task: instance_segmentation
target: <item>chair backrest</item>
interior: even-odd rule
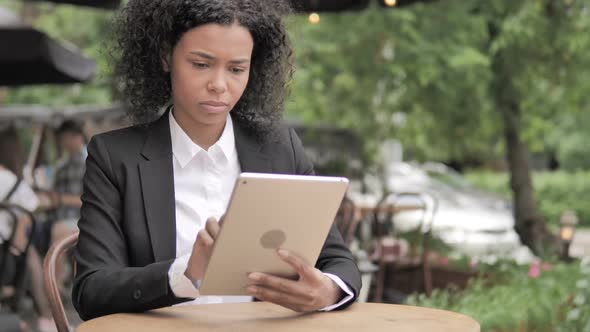
[[[73,234],[52,245],[47,254],[44,261],[44,278],[46,290],[50,304],[53,317],[57,328],[59,332],[70,332],[70,327],[60,295],[56,277],[56,263],[59,257],[67,252],[77,244],[79,232]]]
[[[374,209],[373,224],[373,235],[379,238],[393,235],[395,226],[394,223],[394,218],[397,213],[405,211],[421,211],[422,213],[420,219],[420,229],[422,229],[423,225],[431,214],[429,214],[429,204],[425,201],[424,196],[431,197],[431,196],[425,193],[411,192],[386,192],[379,201]],[[408,198],[419,203],[413,202],[410,204],[401,204],[400,200],[405,198],[408,199]]]

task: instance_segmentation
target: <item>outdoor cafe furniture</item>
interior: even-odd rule
[[[369,303],[355,303],[346,310],[329,312],[307,313],[297,313],[279,306],[264,302],[175,306],[136,314],[117,314],[105,316],[82,323],[76,331],[80,332],[165,331],[190,332],[211,331],[221,332],[226,331],[255,331],[259,332],[272,331],[311,331],[315,332],[330,331],[344,332],[349,331],[388,331],[404,332],[425,331],[450,332],[479,332],[480,328],[478,322],[468,316],[448,311],[412,306]]]
[[[381,302],[386,288],[386,278],[388,267],[397,269],[407,267],[413,270],[417,268],[423,283],[426,294],[430,295],[432,288],[432,273],[428,262],[430,229],[431,224],[437,209],[437,202],[435,198],[423,193],[403,192],[392,192],[384,194],[378,202],[372,206],[368,204],[358,206],[366,220],[370,221],[371,239],[370,261],[378,266],[378,270],[375,279],[372,295],[372,302]],[[420,257],[410,257],[402,252],[401,243],[394,235],[394,218],[396,214],[409,211],[421,211],[419,229],[423,231],[420,243],[422,250]]]

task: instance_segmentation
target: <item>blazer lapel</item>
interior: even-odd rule
[[[244,129],[240,127],[238,123],[234,121],[233,123],[236,148],[238,155],[240,166],[242,172],[265,173],[273,173],[272,160],[263,150],[263,144],[258,143],[256,139],[247,134]]]
[[[174,189],[172,150],[168,115],[167,111],[159,119],[150,125],[147,138],[141,153],[146,160],[140,162],[139,167],[142,192],[146,217],[155,261],[161,261],[175,258],[176,252],[175,194]],[[268,173],[273,173],[272,160],[263,150],[263,144],[260,144],[234,121],[234,134],[240,167],[243,172]]]
[[[160,118],[150,125],[148,129],[148,135],[141,153],[146,160],[140,162],[139,166],[142,191],[146,218],[155,261],[174,259],[176,255],[176,237],[175,204],[172,151],[168,115],[167,111]]]

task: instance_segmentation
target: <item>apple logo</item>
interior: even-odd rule
[[[264,249],[276,249],[280,247],[285,241],[286,240],[286,236],[284,232],[280,230],[271,230],[266,232],[261,236],[260,241],[260,243]]]

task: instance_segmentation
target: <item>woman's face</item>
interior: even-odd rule
[[[170,70],[175,119],[187,130],[201,128],[208,126],[223,128],[228,114],[241,97],[247,85],[253,47],[253,39],[248,29],[236,24],[228,26],[216,24],[206,24],[186,31],[176,45],[164,69]]]

